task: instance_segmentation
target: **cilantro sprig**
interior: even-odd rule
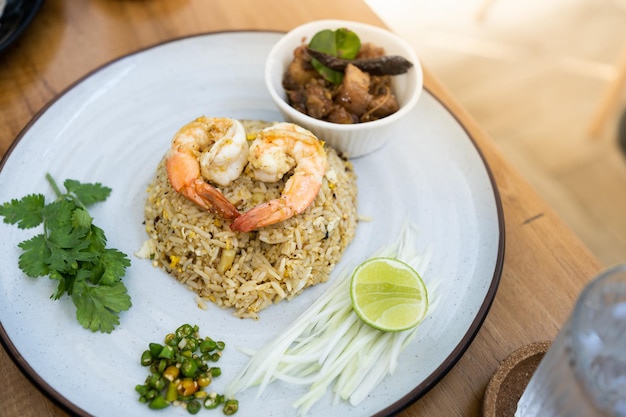
[[[100,184],[84,184],[68,178],[63,184],[67,192],[61,192],[51,175],[47,173],[46,177],[58,198],[47,205],[43,194],[31,194],[19,199],[14,199],[0,206],[0,213],[5,223],[17,225],[19,229],[28,229],[43,225],[43,232],[17,245],[23,250],[18,262],[20,269],[29,277],[47,276],[58,283],[56,292],[50,296],[55,300],[67,293],[76,307],[76,318],[85,329],[110,333],[119,323],[119,313],[131,308],[131,299],[124,284],[121,280],[130,264],[129,258],[119,250],[106,247],[106,239],[104,231],[95,225],[87,210],[90,205],[107,200],[112,190]]]

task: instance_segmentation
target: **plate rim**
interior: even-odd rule
[[[500,193],[491,168],[479,146],[467,127],[453,111],[435,94],[425,85],[424,90],[438,103],[443,107],[462,129],[470,140],[480,158],[492,188],[498,221],[498,228],[499,234],[497,255],[492,278],[484,299],[471,324],[461,340],[444,361],[421,383],[396,402],[377,413],[372,417],[387,417],[392,416],[406,409],[422,397],[443,379],[461,358],[472,343],[482,326],[495,299],[501,278],[504,265],[505,245],[506,237],[504,215]]]
[[[493,172],[475,138],[456,113],[452,112],[449,106],[428,87],[424,85],[424,89],[456,122],[468,137],[481,160],[491,186],[497,215],[498,237],[496,260],[489,287],[481,304],[471,324],[457,345],[439,366],[417,386],[392,404],[373,415],[378,417],[395,415],[410,406],[422,397],[443,379],[461,358],[472,343],[483,324],[494,301],[501,279],[504,264],[505,244],[506,237],[504,215],[500,193]],[[0,161],[0,172],[2,170],[17,145],[31,128],[48,110],[56,102],[80,84],[95,74],[120,61],[164,45],[194,38],[225,34],[265,33],[270,34],[283,34],[287,32],[276,30],[250,29],[240,30],[229,30],[211,31],[171,38],[135,50],[99,65],[74,81],[49,100],[28,122],[11,143]],[[70,414],[85,417],[93,416],[65,397],[44,380],[28,363],[12,342],[0,320],[0,342],[10,358],[26,378],[51,401]]]

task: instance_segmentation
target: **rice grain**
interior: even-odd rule
[[[207,300],[222,308],[232,308],[236,316],[258,318],[258,312],[274,303],[297,296],[307,287],[327,281],[332,270],[353,238],[357,222],[356,205],[356,178],[350,162],[340,157],[334,149],[326,147],[329,168],[317,197],[305,212],[280,223],[247,233],[234,232],[230,228],[230,222],[202,209],[172,189],[167,176],[164,157],[158,166],[155,178],[148,188],[148,196],[145,206],[145,219],[149,242],[144,246],[150,248],[149,255],[157,266],[166,271],[197,294],[199,301]],[[280,196],[289,174],[276,183],[265,183],[255,180],[247,168],[239,178],[229,185],[218,188],[242,213],[260,203]],[[250,138],[267,124],[263,122],[242,121]]]

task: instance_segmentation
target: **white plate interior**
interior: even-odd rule
[[[236,319],[230,312],[210,305],[207,312],[196,307],[195,295],[159,269],[133,255],[147,237],[142,223],[146,187],[177,128],[200,115],[279,120],[281,114],[275,109],[262,82],[265,56],[280,34],[260,32],[237,32],[198,36],[170,42],[123,58],[94,72],[53,102],[25,131],[0,171],[0,203],[32,193],[53,195],[44,177],[47,171],[60,183],[69,177],[84,182],[101,182],[114,190],[107,201],[90,209],[96,224],[104,229],[110,246],[126,252],[133,262],[124,279],[134,304],[121,318],[121,325],[111,334],[91,333],[78,325],[71,300],[50,301],[55,285],[49,278],[28,279],[17,267],[18,243],[34,235],[35,230],[23,231],[0,222],[0,319],[8,341],[34,374],[74,406],[96,416],[155,416],[154,412],[138,402],[133,386],[143,381],[148,371],[139,365],[139,356],[149,342],[157,341],[183,323],[199,324],[202,334],[226,341],[227,349],[220,363],[224,374],[213,382],[215,390],[221,391],[247,359],[236,347],[261,347],[311,303],[326,287],[319,284],[291,302],[284,302],[261,312],[259,321]],[[426,92],[415,109],[383,149],[354,161],[359,190],[358,212],[373,219],[358,225],[357,234],[336,271],[363,261],[385,244],[395,241],[405,218],[417,225],[418,248],[432,251],[433,256],[424,277],[430,292],[431,308],[414,342],[401,355],[402,366],[358,407],[334,403],[329,395],[316,406],[315,415],[361,416],[374,414],[397,402],[429,378],[438,379],[456,359],[452,353],[470,342],[499,280],[502,232],[498,198],[484,162],[468,135],[444,107]],[[238,416],[295,415],[291,404],[303,389],[276,382],[256,401],[256,388],[241,394]],[[185,410],[169,408],[167,415],[188,415]]]

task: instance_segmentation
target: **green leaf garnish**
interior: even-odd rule
[[[28,240],[22,242],[18,245],[23,251],[19,258],[18,265],[25,274],[30,277],[37,277],[49,274],[48,261],[50,254],[50,250],[47,245],[45,236],[42,233]]]
[[[87,207],[95,203],[105,201],[111,193],[111,189],[103,186],[99,183],[91,184],[82,184],[75,180],[68,179],[63,183],[69,193],[74,194],[82,203],[86,207]]]
[[[309,43],[308,47],[314,50],[333,56],[344,59],[354,59],[357,55],[361,47],[361,43],[360,39],[356,33],[346,28],[340,28],[334,31],[329,29],[323,30],[315,34]],[[328,81],[335,84],[341,84],[343,77],[343,73],[329,68],[324,65],[318,60],[313,58],[311,62],[314,68]]]
[[[72,299],[77,308],[76,317],[83,327],[87,328],[93,331],[99,331],[110,333],[119,323],[119,313],[130,308],[131,304],[130,298],[126,292],[126,288],[122,282],[118,281],[112,285],[91,286],[82,281],[77,280],[74,285]]]
[[[33,228],[41,224],[43,220],[42,211],[45,205],[44,196],[40,194],[33,194],[24,197],[20,200],[14,199],[0,207],[0,216],[4,216],[4,222],[10,224],[16,224],[21,229]]]
[[[23,251],[18,260],[18,266],[28,276],[33,278],[48,275],[50,279],[58,281],[57,290],[50,298],[58,299],[65,294],[69,295],[76,307],[76,317],[80,324],[87,329],[109,333],[119,324],[119,313],[131,308],[131,302],[125,286],[121,280],[131,263],[126,255],[116,249],[106,248],[106,238],[103,230],[92,224],[93,220],[86,208],[91,205],[106,200],[112,190],[99,184],[83,184],[75,180],[65,180],[66,193],[61,192],[51,176],[46,176],[57,197],[56,201],[46,204],[44,196],[40,194],[31,194],[19,200],[13,200],[0,206],[0,216],[4,216],[4,222],[17,225],[21,229],[31,228],[43,224],[43,233],[17,244]]]

